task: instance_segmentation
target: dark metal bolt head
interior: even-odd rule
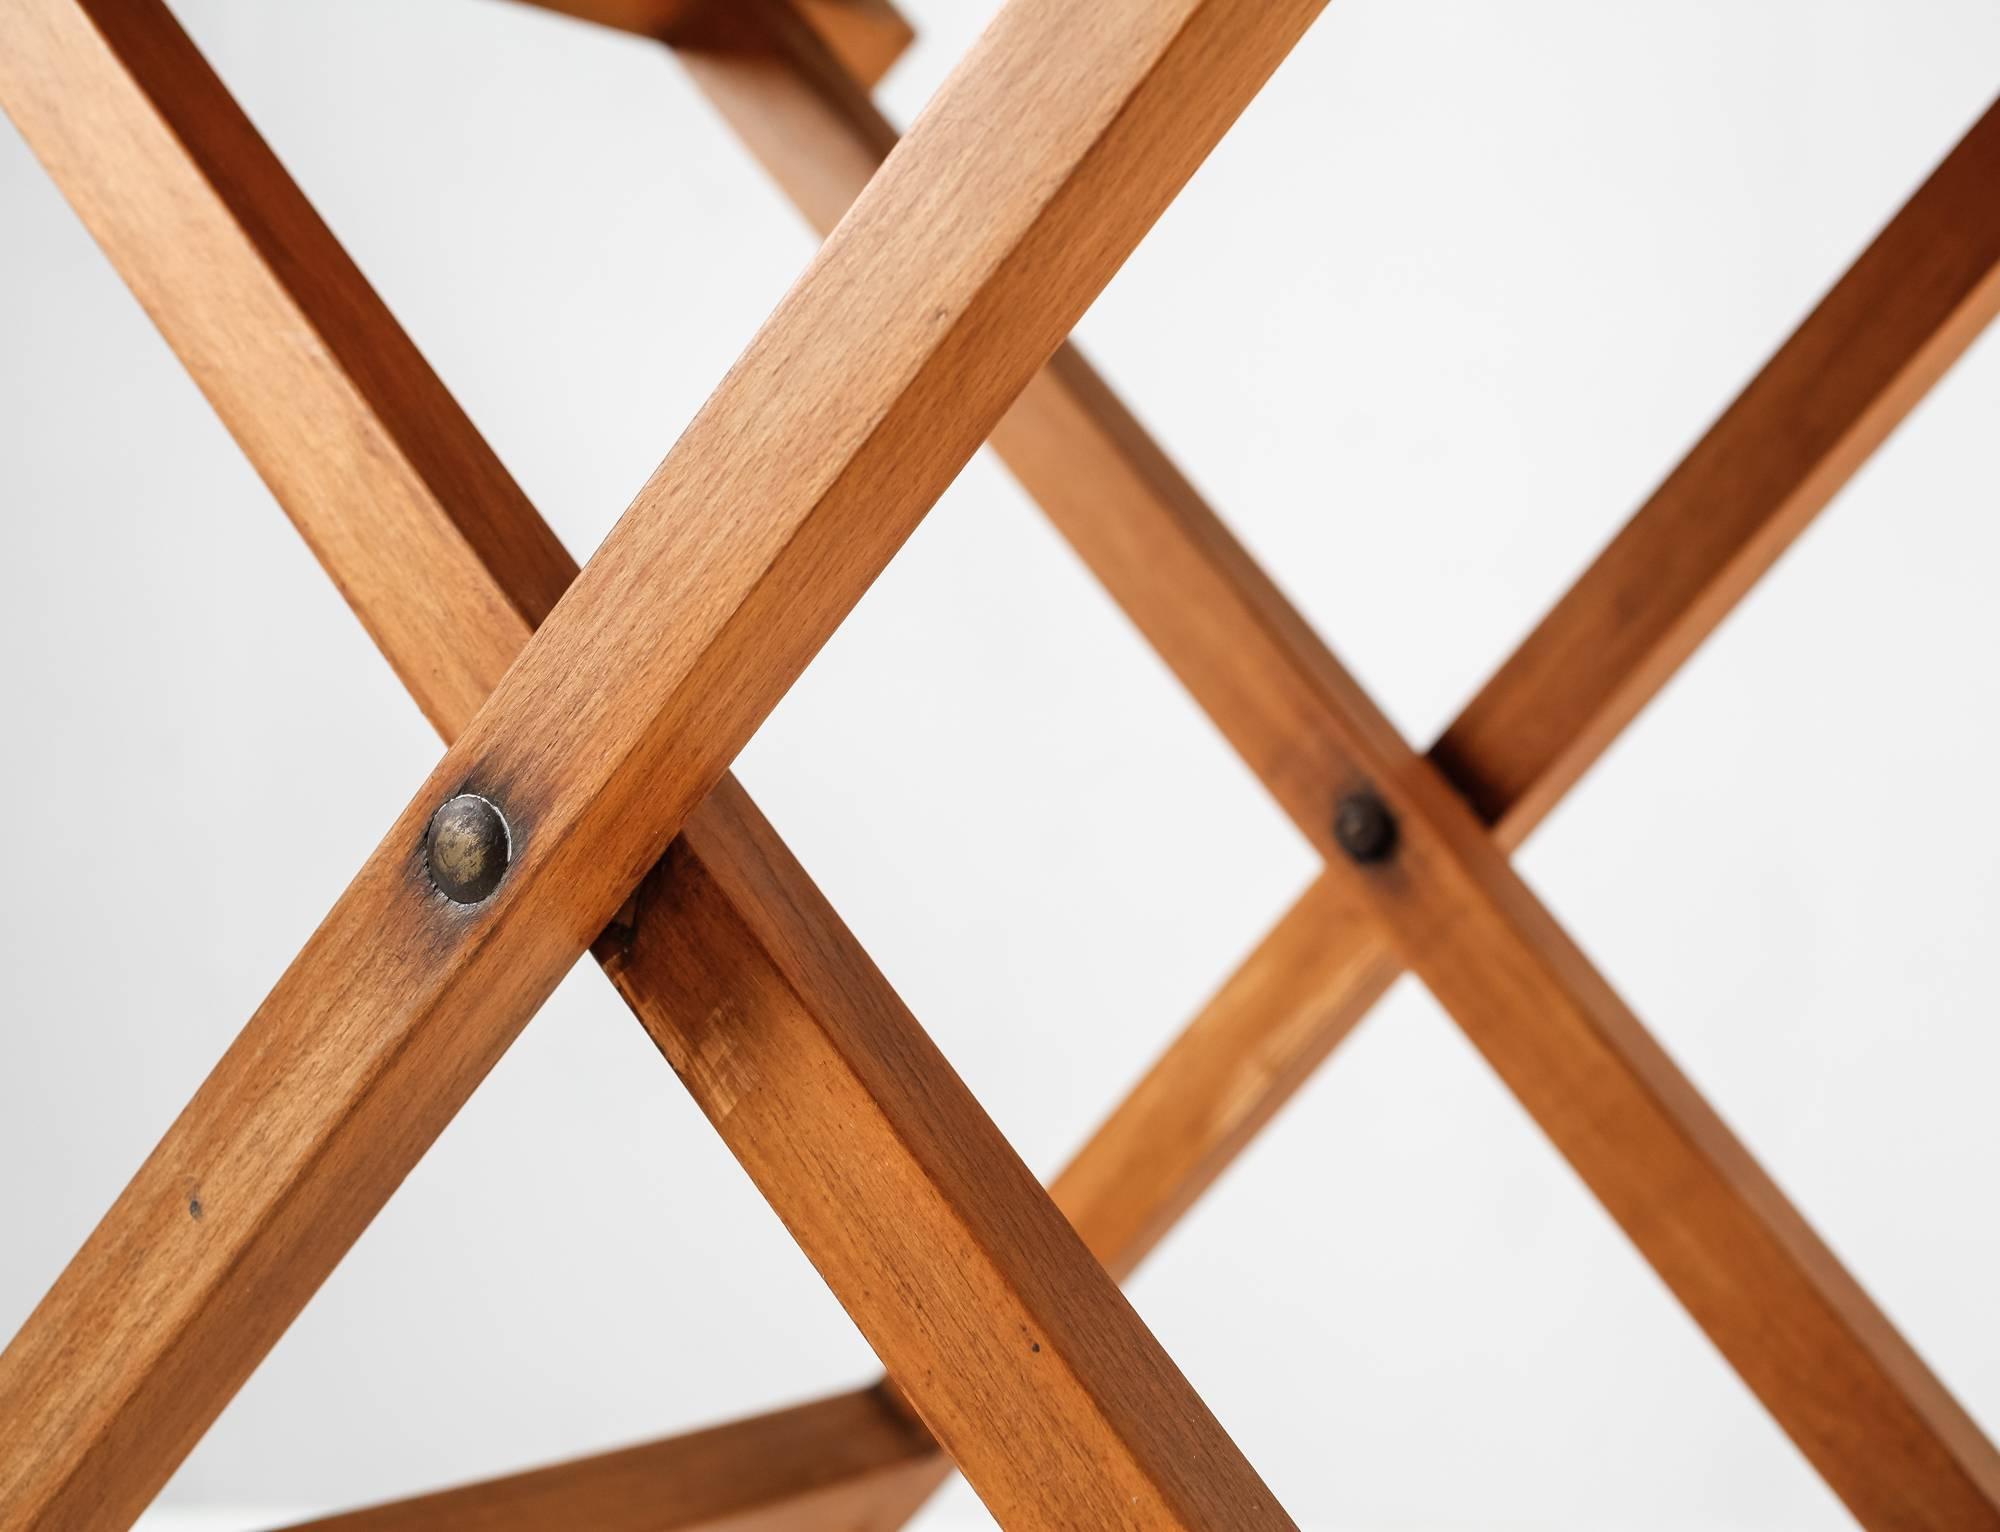
[[[434,886],[453,902],[470,905],[482,902],[497,888],[510,862],[512,834],[498,807],[479,795],[467,793],[448,799],[433,815],[425,839],[426,864]]]
[[[1341,848],[1355,863],[1368,864],[1385,860],[1395,848],[1398,834],[1396,820],[1386,804],[1372,792],[1362,791],[1348,795],[1337,805],[1334,822],[1334,837]]]

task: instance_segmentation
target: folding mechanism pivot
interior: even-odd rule
[[[337,1528],[897,1528],[956,1465],[1006,1527],[1285,1528],[1290,1520],[1115,1287],[1407,967],[1424,980],[1856,1518],[1876,1528],[2000,1527],[2000,1457],[1510,868],[1510,853],[1968,345],[2000,301],[2000,106],[1980,121],[1427,755],[1414,752],[1063,335],[1314,18],[1320,0],[1012,0],[901,144],[866,94],[911,39],[886,0],[538,0],[665,43],[828,242],[588,564],[578,570],[159,0],[0,0],[0,99],[321,560],[448,748],[307,945],[0,1360],[0,1528],[114,1527],[132,1522],[573,962],[588,949],[877,1352],[889,1375],[873,1388],[696,1434],[330,1519]],[[1033,1179],[737,782],[729,763],[974,450],[986,437],[1327,861],[1324,872],[1045,1193]],[[994,120],[1033,120],[1033,135],[991,135]]]

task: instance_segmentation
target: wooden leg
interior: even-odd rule
[[[1986,114],[1430,752],[1432,760],[1511,851],[1524,838],[1964,350],[2000,307],[1999,105]],[[1341,909],[1346,899],[1324,878],[1066,1172],[1057,1198],[1110,1266],[1138,1258],[1124,1243],[1148,1225],[1156,1236],[1384,989],[1395,966],[1381,933],[1327,922],[1320,949],[1308,938],[1313,907]],[[775,8],[740,10],[677,37],[679,56],[693,77],[815,228],[830,231],[897,141],[861,85],[795,15]],[[1198,495],[1073,347],[1064,347],[999,425],[992,444],[1028,490],[1073,541],[1097,540],[1097,561],[1145,562],[1147,549],[1118,539],[1143,536],[1150,519],[1185,517],[1198,540],[1212,518]],[[1177,662],[1199,696],[1230,685],[1223,646],[1180,644]],[[1346,985],[1336,1000],[1322,998],[1328,982]]]
[[[2000,1457],[1504,864],[1499,848],[1515,845],[1987,322],[2000,302],[2000,110],[1990,112],[1439,745],[1440,771],[1419,761],[1128,418],[1113,426],[1139,470],[1101,479],[1075,472],[1037,496],[1331,862],[1328,879],[1372,901],[1381,930],[1458,1020],[1832,1486],[1866,1525],[1955,1527],[2000,1524]],[[1398,822],[1401,842],[1386,860],[1355,868],[1331,834],[1339,801],[1362,791],[1380,795]],[[1115,402],[1079,370],[1073,390],[1117,423]],[[1001,442],[1041,395],[1027,395],[997,437]],[[1496,825],[1497,845],[1467,807],[1468,799]],[[1363,990],[1380,979],[1357,961]]]
[[[1366,1009],[1340,935],[1353,929],[1383,984],[1394,972],[1365,921],[1343,926],[1338,892],[1325,883],[1305,899],[1208,1007],[1051,1188],[1051,1196],[1112,1275],[1125,1276]],[[827,1461],[811,1485],[789,1494],[780,1482],[750,1493],[756,1519],[740,1527],[734,1501],[706,1517],[679,1518],[676,1507],[707,1504],[711,1479],[684,1448],[703,1442],[707,1432],[660,1442],[659,1476],[634,1487],[629,1452],[616,1452],[551,1469],[424,1496],[364,1514],[381,1520],[330,1519],[312,1530],[371,1532],[419,1525],[437,1532],[496,1532],[549,1524],[557,1499],[592,1511],[637,1489],[628,1521],[610,1520],[611,1532],[628,1525],[637,1532],[816,1532],[830,1525],[818,1484],[830,1478],[864,1499],[870,1519],[856,1521],[857,1532],[901,1527],[948,1477],[953,1464],[928,1434],[918,1461],[896,1457],[873,1468],[854,1464],[854,1450],[830,1439],[822,1445]],[[650,1008],[648,975],[628,969],[618,976],[642,1015]],[[780,1434],[790,1431],[788,1410],[765,1417]]]
[[[1046,0],[1016,0],[957,76],[911,152],[795,289],[412,804],[0,1363],[0,1422],[37,1450],[0,1461],[0,1504],[9,1519],[49,1526],[125,1520],[150,1496],[587,942],[606,924],[741,744],[1060,335],[1306,25],[1317,5],[1137,0],[1083,14]],[[1089,1409],[1069,1439],[1104,1452],[1104,1475],[1169,1519],[1284,1525],[1281,1513],[1038,1191],[984,1154],[972,1171],[1001,1177],[987,1207],[948,1210],[972,1227],[998,1226],[1055,1265],[1022,1274],[1021,1310],[1045,1326],[1033,1382],[1071,1381],[1021,1405],[1030,1413]],[[156,126],[131,76],[180,44],[157,4],[8,0],[6,99],[47,126],[69,105],[46,82],[79,71],[92,93],[84,125]],[[430,884],[421,847],[436,804],[469,789],[497,801],[511,822],[511,859],[497,891],[476,905],[449,903]],[[991,1442],[991,1483],[1024,1525],[1064,1525],[1057,1489],[1044,1485],[1034,1507],[1011,1505],[1023,1442]],[[942,1075],[919,1103],[945,1146],[980,1143],[982,1119]],[[906,1384],[921,1408],[948,1422],[977,1381],[942,1369]],[[763,844],[763,909],[813,910],[811,891]],[[1026,110],[1050,130],[1027,156],[978,125]],[[904,1294],[842,1294],[891,1326]],[[911,1170],[935,1190],[968,1168],[947,1162]],[[169,190],[174,197],[219,195],[197,172]],[[283,235],[255,258],[285,280]],[[767,955],[784,934],[739,921]],[[960,215],[937,218],[937,187],[950,186]],[[952,1309],[955,1322],[975,1328],[992,1316]]]
[[[1047,1205],[1043,1193],[890,990],[740,792],[725,783],[638,895],[633,931],[599,944],[607,969],[685,1083],[875,1348],[940,1443],[958,1462],[984,1466],[974,1485],[1004,1525],[1057,1527],[1290,1525],[1241,1462],[1167,1424],[1194,1399],[1136,1321],[1105,1311],[1117,1290],[1059,1216],[1030,1222],[1021,1209]],[[970,1387],[939,1386],[943,1372],[967,1372]]]
[[[1367,904],[1404,961],[1426,982],[1830,1485],[1868,1526],[2000,1526],[2000,1457],[1506,864],[1502,848],[1441,771],[1414,753],[1212,515],[1156,463],[1125,494],[1087,485],[1075,502],[1048,505],[1063,531],[1329,862],[1331,875]]]
[[[2000,105],[1987,113],[1433,747],[1429,758],[1510,850],[1517,847],[2000,310],[2000,206],[1984,191],[2000,177]],[[1254,1006],[1222,1005],[1227,1023],[1205,1011],[1056,1183],[1057,1200],[1114,1271],[1137,1257],[1138,1229],[1173,1216],[1206,1180],[1192,1168],[1233,1152],[1246,1126],[1269,1115],[1324,1052],[1345,1036],[1399,968],[1381,928],[1355,917],[1345,882],[1329,873],[1312,886],[1222,993],[1253,985]],[[1073,525],[1079,501],[1112,488],[1187,503],[1195,494],[1092,373],[1079,366],[1072,376],[1076,404],[1042,381],[1018,403],[999,435],[1013,434],[1023,478]],[[1231,1073],[1214,1040],[1227,1026],[1238,1035],[1245,1060]],[[1096,438],[1125,443],[1138,468],[1097,467],[1116,458]],[[1148,1119],[1178,1128],[1168,1140],[1146,1130]]]
[[[1630,715],[1707,633],[1962,350],[1999,304],[2000,212],[1977,194],[2000,154],[2000,111],[1984,118],[1538,630],[1524,650],[1553,656],[1534,668],[1510,660],[1471,709],[1530,711],[1540,689],[1567,723],[1541,735],[1540,760],[1563,764],[1568,781],[1545,787],[1532,772],[1483,806],[1496,841],[1516,847],[1617,728],[1562,702],[1587,690]],[[1313,886],[1054,1182],[1052,1195],[1109,1270],[1125,1274],[1371,1006],[1400,967],[1386,931],[1360,907],[1347,880],[1329,873]],[[821,87],[806,88],[780,53],[742,49],[705,68],[755,88],[739,102],[752,144],[816,222],[837,222],[841,186],[866,182],[868,141],[838,136]],[[1643,673],[1624,680],[1602,674],[1595,645],[1551,642],[1558,628],[1615,605],[1634,632],[1656,635]],[[1701,550],[1672,582],[1632,580],[1626,550],[1636,544]],[[1469,797],[1481,777],[1501,777],[1503,756],[1484,768],[1476,742],[1463,762],[1440,746],[1431,758]],[[771,1506],[775,1528],[820,1526],[807,1506]],[[1087,450],[1055,439],[1038,452],[1051,474]],[[1765,472],[1731,477],[1720,468],[1748,456],[1766,460]],[[1139,429],[1120,408],[1110,438],[1133,441]],[[946,1460],[933,1457],[930,1482],[943,1482]],[[1726,537],[1696,535],[1702,525],[1730,527]],[[1463,718],[1445,738],[1471,737]],[[836,83],[832,100],[856,98]]]
[[[877,1389],[867,1389],[690,1434],[304,1524],[299,1532],[432,1532],[477,1528],[481,1532],[537,1532],[566,1527],[613,1532],[775,1532],[786,1527],[840,1528],[845,1532],[889,1532],[901,1525],[933,1483],[938,1453],[930,1437]]]
[[[2000,108],[1987,114],[1434,749],[1431,759],[1487,820],[1499,845],[1513,848],[1949,366],[2000,304],[2000,207],[1983,193],[2000,173]],[[1056,1181],[1055,1198],[1111,1270],[1127,1271],[1379,996],[1399,966],[1386,930],[1358,911],[1348,880],[1331,873],[1315,885]],[[894,139],[885,122],[796,30],[718,38],[682,57],[813,223],[830,228]],[[1038,380],[1001,429],[1011,463],[1038,494],[1080,502],[1108,493],[1199,502],[1133,420],[1080,363],[1068,376]],[[1537,717],[1516,737],[1487,719]],[[1948,1436],[1958,1411],[1946,1400],[1938,1406]]]
[[[1993,206],[1978,190],[1992,179],[2000,121],[1988,114],[1446,736],[1432,758],[1485,815],[1501,845],[1513,847],[1951,363],[1994,312],[2000,252]],[[1126,1272],[1371,1005],[1398,967],[1384,929],[1358,912],[1345,880],[1330,875],[1316,884],[1084,1148],[1052,1191],[1109,1269]],[[894,141],[893,131],[813,42],[782,24],[757,32],[738,25],[681,50],[695,75],[815,226],[830,229]],[[1037,383],[1009,417],[1010,461],[1038,493],[1062,494],[1064,484],[1175,498],[1194,494],[1086,368]],[[1556,717],[1524,747],[1476,719],[1539,709]],[[1623,618],[1622,661],[1607,666],[1603,645],[1578,638],[1611,611]],[[1669,581],[1634,577],[1671,548],[1690,550]],[[1512,788],[1480,791],[1524,756],[1541,764],[1511,770]]]

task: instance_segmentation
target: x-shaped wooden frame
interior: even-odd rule
[[[1353,1024],[1406,963],[1428,984],[1834,1489],[1867,1526],[2000,1526],[2000,1458],[1508,868],[1510,851],[1969,342],[2000,301],[2000,109],[1984,118],[1425,759],[1414,754],[1061,336],[1309,22],[1318,0],[1014,0],[898,150],[864,91],[907,34],[879,0],[550,0],[558,7],[667,40],[816,224],[847,218],[581,575],[157,0],[0,0],[0,96],[451,746],[386,840],[0,1361],[0,1524],[117,1526],[137,1514],[586,943],[883,1359],[895,1386],[327,1522],[322,1526],[895,1527],[941,1482],[947,1452],[1009,1527],[1290,1525],[1113,1287]],[[733,781],[727,763],[988,430],[998,450],[1329,862],[1327,870],[1045,1196]],[[419,847],[436,803],[469,787],[506,806],[517,852],[499,892],[468,911],[430,888]],[[1358,865],[1333,837],[1334,805],[1357,791],[1380,797],[1399,831],[1391,856]]]

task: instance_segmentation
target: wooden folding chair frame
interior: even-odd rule
[[[1320,0],[1013,0],[900,145],[866,93],[909,36],[885,0],[545,0],[665,41],[829,242],[580,573],[158,0],[0,0],[0,99],[242,445],[450,748],[339,902],[0,1360],[0,1526],[129,1525],[571,964],[588,947],[885,1363],[876,1388],[690,1436],[332,1519],[322,1527],[896,1528],[957,1464],[1003,1525],[1036,1528],[1290,1526],[1283,1511],[1121,1297],[1122,1279],[1407,966],[1428,985],[1853,1514],[1871,1528],[2000,1526],[2000,1457],[1507,865],[1514,848],[1971,341],[2000,299],[2000,107],[1990,110],[1428,754],[1416,755],[1062,336],[1317,13]],[[727,772],[734,755],[984,437],[1003,458],[1317,848],[1327,869],[1045,1194]]]

